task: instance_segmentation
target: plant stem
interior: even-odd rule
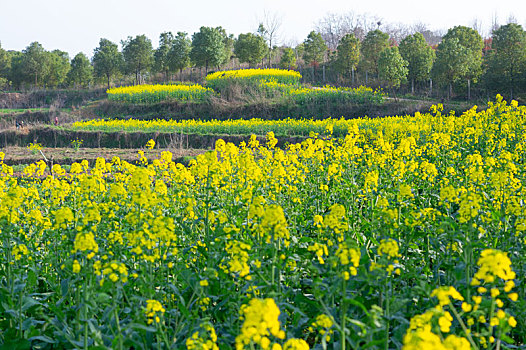
[[[89,276],[87,281],[84,285],[83,296],[83,307],[84,327],[84,342],[83,340],[84,349],[87,350],[88,348],[88,307],[87,303],[88,297],[88,289],[90,280]]]
[[[389,342],[390,322],[390,293],[389,280],[389,276],[386,280],[385,287],[385,293],[384,293],[386,300],[386,315],[387,321],[386,330],[386,334],[385,349],[388,350],[389,348]]]
[[[23,292],[21,289],[19,297],[19,313],[18,311],[19,325],[20,337],[21,339],[23,335],[22,326],[22,306]]]
[[[123,349],[122,333],[120,325],[119,317],[117,309],[117,305],[115,303],[114,310],[114,315],[117,329],[118,335],[118,349],[121,350]]]
[[[346,281],[344,278],[342,281],[342,297],[341,318],[341,326],[340,330],[341,334],[341,349],[344,350],[346,349],[346,314],[347,310],[346,295]]]
[[[455,316],[459,322],[465,334],[473,349],[478,350],[478,348],[474,341],[473,340],[470,332],[467,328],[465,324],[454,306],[450,300],[449,305]]]

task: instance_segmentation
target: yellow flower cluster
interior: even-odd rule
[[[471,348],[469,341],[464,338],[452,334],[447,336],[443,342],[440,337],[432,332],[428,327],[424,329],[420,329],[414,332],[405,334],[403,350],[470,350]]]
[[[327,245],[316,242],[314,244],[308,247],[308,250],[311,251],[315,252],[317,258],[319,263],[321,264],[325,264],[325,260],[323,258],[324,255],[327,256],[329,255]]]
[[[93,232],[80,232],[75,236],[74,247],[74,252],[80,251],[84,252],[89,250],[88,258],[94,257],[94,254],[98,252],[99,248],[94,236]]]
[[[334,323],[331,317],[325,314],[322,314],[317,316],[315,320],[309,328],[309,331],[312,332],[316,329],[318,329],[319,334],[323,336],[327,342],[330,341],[332,335],[334,331],[333,331],[332,327]]]
[[[248,265],[249,257],[249,253],[251,246],[245,243],[233,240],[233,241],[227,242],[226,251],[229,256],[227,264],[220,265],[220,268],[227,272],[246,279],[251,279],[250,272],[250,266]]]
[[[291,338],[284,343],[282,349],[285,350],[309,350],[309,347],[307,343],[303,339],[299,339]]]
[[[504,252],[488,249],[481,253],[479,261],[479,268],[471,284],[471,288],[476,288],[478,295],[472,295],[471,299],[473,304],[468,303],[462,295],[452,286],[445,286],[437,288],[431,293],[431,297],[437,297],[439,304],[434,308],[429,310],[423,314],[413,317],[410,322],[410,326],[404,338],[404,350],[430,347],[444,349],[477,348],[476,342],[483,348],[488,348],[488,341],[494,344],[496,335],[500,337],[503,330],[516,327],[517,323],[516,319],[503,310],[504,302],[497,297],[503,292],[508,293],[509,300],[516,301],[518,296],[516,293],[509,293],[515,285],[510,276],[515,274],[511,269],[511,263]],[[434,329],[436,325],[442,334],[453,333],[452,327],[454,319],[450,312],[445,309],[451,309],[460,324],[465,337],[459,337],[453,334],[442,340]],[[499,273],[506,278],[501,278],[506,281],[503,287],[496,285],[495,274]],[[457,310],[455,301],[462,301],[461,307],[462,315]],[[488,288],[480,286],[480,281],[484,281],[490,289],[488,294]],[[471,328],[479,329],[476,323],[483,327],[484,331],[475,331]],[[482,300],[489,297],[491,301],[487,303]],[[507,271],[502,272],[501,268]]]
[[[258,229],[262,237],[266,237],[266,241],[269,242],[280,239],[284,239],[286,245],[290,237],[285,216],[282,207],[278,205],[270,205],[265,208],[264,212],[261,217],[261,220],[258,226]]]
[[[437,322],[441,333],[449,333],[453,318],[449,312],[438,309],[432,309],[423,314],[415,316],[411,319],[410,324],[403,341],[404,344],[403,349],[442,349],[446,350],[469,349],[471,348],[470,342],[466,338],[457,336],[453,334],[447,336],[444,340],[432,331],[433,319]]]
[[[330,210],[326,217],[322,221],[324,226],[334,231],[336,234],[341,235],[347,228],[348,230],[348,225],[345,207],[340,204],[334,204],[328,209]]]
[[[359,250],[355,248],[349,248],[345,242],[339,245],[336,255],[337,256],[341,265],[348,267],[348,271],[343,271],[343,278],[349,281],[350,275],[355,276],[357,275],[357,268],[359,265],[361,255]]]
[[[115,283],[119,281],[125,284],[128,280],[128,270],[125,264],[117,261],[114,261],[106,263],[100,268],[100,261],[96,261],[94,265],[95,270],[100,272],[97,275],[101,276],[100,285],[104,285],[105,278],[108,278],[111,282]]]
[[[156,323],[160,323],[160,314],[161,316],[165,313],[165,309],[160,302],[156,300],[150,299],[151,300],[146,300],[146,307],[144,311],[145,315],[146,315],[148,324],[152,324],[155,320]]]
[[[479,281],[484,281],[487,283],[493,283],[497,277],[505,281],[515,279],[516,275],[511,266],[511,262],[507,254],[507,253],[492,249],[487,249],[482,252],[477,264],[479,268],[473,279],[472,284],[479,284]]]
[[[382,239],[378,248],[378,255],[381,256],[385,254],[387,256],[392,259],[393,258],[397,258],[401,256],[399,253],[399,247],[397,242],[393,239]]]
[[[11,254],[14,256],[15,260],[19,260],[24,256],[28,255],[29,253],[29,251],[26,245],[24,244],[17,244],[12,250]]]
[[[385,269],[389,277],[393,274],[400,275],[402,270],[398,267],[396,267],[399,263],[398,258],[402,256],[399,252],[399,247],[397,242],[393,239],[389,238],[390,239],[382,239],[377,249],[378,261],[371,262],[370,271],[381,270]]]
[[[434,290],[431,294],[432,297],[435,296],[437,297],[439,301],[439,305],[442,306],[448,305],[451,301],[450,302],[450,297],[456,300],[458,300],[463,301],[464,299],[462,296],[454,287],[450,286],[451,287],[440,287]]]
[[[217,344],[217,335],[215,330],[211,323],[201,323],[199,331],[194,332],[191,337],[186,340],[186,344],[187,350],[218,350],[219,348]]]
[[[75,273],[79,273],[81,270],[81,266],[78,260],[75,259],[73,262],[72,267],[72,272]]]
[[[145,147],[148,149],[153,149],[155,146],[155,141],[152,139],[151,139],[146,143]]]
[[[53,212],[53,213],[55,217],[55,227],[65,229],[69,223],[71,223],[74,219],[73,211],[68,207],[63,207]]]
[[[278,319],[280,311],[275,302],[272,298],[263,299],[253,298],[248,303],[241,306],[240,311],[240,319],[244,321],[240,332],[235,341],[237,350],[247,349],[253,349],[254,345],[258,345],[264,350],[309,350],[308,344],[302,339],[290,338],[282,345],[277,341],[285,339],[285,331],[281,329],[281,325]]]
[[[39,143],[30,143],[27,147],[28,149],[34,153],[42,149],[42,145]],[[3,160],[3,157],[2,158]]]
[[[262,349],[269,349],[271,345],[271,340],[270,336],[280,339],[285,339],[285,333],[281,328],[278,318],[280,314],[280,310],[272,298],[262,299],[253,298],[246,304],[241,307],[240,312],[243,323],[240,334],[236,338],[236,349],[239,350],[243,349],[252,343],[260,345]],[[271,350],[277,350],[273,346]]]

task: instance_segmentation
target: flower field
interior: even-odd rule
[[[200,101],[205,99],[214,93],[211,89],[203,87],[197,84],[192,85],[184,84],[160,85],[146,85],[140,85],[111,88],[107,90],[108,99],[111,101],[116,101],[134,103],[156,103],[164,100],[173,99],[184,101]]]
[[[360,104],[367,103],[375,104],[383,102],[384,93],[378,91],[374,91],[370,88],[362,86],[358,88],[347,88],[326,86],[321,88],[312,88],[300,86],[301,75],[295,71],[276,69],[244,69],[240,70],[222,71],[209,74],[205,79],[207,87],[196,84],[184,84],[180,83],[167,85],[141,85],[111,88],[107,90],[108,100],[121,102],[151,104],[171,99],[182,101],[202,101],[215,94],[214,90],[218,93],[231,86],[233,82],[239,82],[245,86],[263,92],[268,98],[281,97],[289,98],[291,102],[301,105],[351,102]],[[243,91],[244,95],[254,93],[248,89]]]
[[[165,151],[159,159],[149,160],[139,151],[137,166],[116,158],[110,163],[100,159],[91,169],[86,162],[74,163],[68,173],[57,163],[49,170],[43,161],[29,166],[17,177],[10,167],[0,162],[0,267],[0,340],[6,348],[24,348],[143,349],[385,349],[494,349],[523,347],[526,342],[526,306],[524,278],[526,271],[526,187],[526,107],[506,103],[500,96],[481,113],[474,108],[460,115],[443,115],[439,105],[429,113],[411,116],[347,121],[305,122],[297,126],[319,134],[284,150],[276,148],[275,130],[269,131],[264,146],[253,137],[247,144],[235,145],[218,140],[215,150],[199,156],[186,167],[172,162],[171,154]],[[340,127],[345,137],[335,137]]]
[[[72,123],[71,129],[76,130],[99,131],[130,131],[185,133],[212,134],[248,135],[252,134],[263,135],[273,131],[275,135],[290,136],[308,136],[312,133],[322,134],[331,129],[333,136],[344,136],[356,127],[361,128],[375,124],[373,120],[359,118],[355,119],[326,119],[320,120],[302,119],[266,120],[255,118],[251,119],[217,120],[167,120],[163,119],[153,120],[123,119],[113,119],[109,120],[97,119]],[[396,123],[404,119],[404,116],[384,119]]]
[[[383,93],[361,85],[359,88],[347,88],[326,86],[321,88],[307,88],[291,89],[288,93],[292,100],[301,105],[306,105],[312,103],[324,103],[335,104],[348,102],[362,104],[366,103],[375,104],[381,104],[384,100],[384,95]]]
[[[356,103],[382,103],[384,95],[383,93],[364,86],[356,88],[335,87],[327,86],[319,88],[313,88],[300,86],[301,73],[295,71],[279,69],[242,69],[240,70],[220,71],[207,75],[205,79],[207,86],[217,91],[220,91],[231,86],[233,82],[237,82],[263,92],[268,98],[279,97],[284,97],[289,98],[291,102],[297,103],[301,105],[321,103],[343,103],[347,102]],[[250,93],[249,89],[246,93]]]
[[[209,74],[205,77],[206,86],[211,88],[218,92],[224,91],[230,89],[233,84],[241,86],[245,89],[250,88],[249,89],[243,93],[249,93],[250,89],[261,90],[261,84],[265,82],[274,82],[275,84],[288,86],[292,87],[300,85],[301,75],[298,71],[279,69],[240,69],[238,70],[234,70],[220,71]],[[269,88],[264,89],[268,90]]]
[[[301,87],[278,83],[275,81],[262,81],[259,86],[270,96],[274,96],[277,92],[282,96],[288,97],[292,101],[301,105],[314,104],[318,103],[331,104],[346,103],[346,102],[362,104],[366,103],[375,104],[383,103],[385,94],[380,91],[376,91],[369,87],[361,86],[357,88],[339,87],[326,86],[317,88]]]
[[[243,80],[247,81],[250,80],[255,81],[268,80],[272,80],[278,83],[292,85],[298,84],[301,78],[301,74],[299,72],[291,70],[277,69],[268,68],[266,69],[246,69],[222,71],[215,72],[207,75],[205,79],[208,84],[213,84],[217,82],[228,80]]]

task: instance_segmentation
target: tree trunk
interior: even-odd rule
[[[270,38],[269,42],[269,46],[268,59],[268,65],[269,67],[267,68],[271,68],[271,59],[272,41]]]
[[[431,78],[430,79],[430,96],[432,94],[433,88],[433,82]]]
[[[510,70],[510,102],[513,98],[513,94],[514,78],[514,72],[513,65]]]
[[[365,75],[365,82],[367,86],[368,83],[368,73],[366,70]]]
[[[108,90],[110,87],[110,76],[111,75],[107,74],[107,84]]]
[[[351,77],[352,85],[354,85],[355,81],[355,74],[354,67],[352,67],[351,73]]]
[[[325,83],[326,79],[325,69],[325,65],[322,66],[323,72],[323,83]]]
[[[449,83],[448,99],[449,100],[451,99],[452,95],[452,83]]]
[[[411,92],[414,96],[414,79],[411,79]]]
[[[470,85],[470,79],[468,79],[468,101],[471,99],[470,87],[471,83]]]

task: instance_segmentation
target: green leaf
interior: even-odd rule
[[[111,296],[106,293],[97,293],[96,298],[95,296],[95,301],[98,303],[105,304],[110,302],[112,298],[111,297]]]
[[[22,307],[22,311],[25,311],[32,307],[37,305],[41,305],[41,303],[33,298],[28,296],[24,296],[23,298]]]
[[[60,283],[62,297],[64,297],[68,294],[69,286],[69,279],[63,279]]]
[[[9,339],[11,340],[7,340],[4,344],[0,346],[0,350],[27,350],[31,349],[31,343],[26,339]]]
[[[361,346],[361,348],[365,349],[368,348],[375,346],[379,346],[380,345],[385,344],[385,340],[374,340],[372,341],[367,343]]]
[[[44,342],[49,344],[53,344],[57,343],[56,341],[49,337],[44,335],[38,335],[40,336],[36,336],[29,338],[29,341],[33,342],[37,341]]]
[[[129,325],[132,329],[139,330],[143,330],[143,331],[155,333],[158,330],[154,327],[148,326],[142,324],[134,323],[133,323]]]

